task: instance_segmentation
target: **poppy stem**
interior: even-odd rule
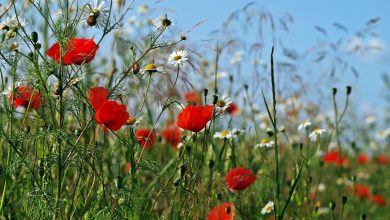
[[[152,75],[150,72],[148,78],[147,86],[144,98],[141,106],[139,112],[142,112],[143,107],[146,101],[148,95],[151,79]]]

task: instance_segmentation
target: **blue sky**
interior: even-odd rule
[[[307,48],[313,45],[322,36],[314,28],[316,25],[324,28],[328,31],[328,35],[338,34],[333,25],[334,22],[338,22],[344,25],[352,32],[362,27],[369,19],[380,16],[380,20],[374,30],[378,35],[379,41],[375,41],[376,45],[380,45],[383,49],[382,51],[368,54],[364,56],[351,56],[349,60],[359,70],[360,76],[357,80],[350,74],[345,74],[343,83],[336,86],[351,84],[354,88],[354,99],[362,105],[361,110],[370,109],[379,106],[383,107],[385,104],[381,94],[384,88],[381,79],[381,74],[390,71],[390,52],[389,48],[390,42],[390,14],[387,12],[390,7],[390,2],[385,0],[370,1],[364,0],[359,1],[345,0],[341,1],[337,0],[316,1],[310,0],[298,0],[294,1],[288,0],[269,0],[265,1],[253,1],[257,4],[265,8],[275,15],[281,15],[287,12],[294,17],[294,22],[290,27],[290,32],[284,40],[286,44],[294,45],[294,48]],[[178,25],[185,30],[190,28],[195,24],[201,21],[208,20],[191,32],[189,36],[192,41],[199,41],[202,39],[207,39],[210,31],[220,28],[223,21],[235,10],[242,7],[252,1],[242,0],[170,0],[156,1],[135,1],[136,7],[145,3],[151,7],[170,9],[166,11],[173,19],[175,24]]]

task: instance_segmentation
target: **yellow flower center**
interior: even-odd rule
[[[270,205],[266,207],[266,212],[268,213],[272,211],[273,207]]]
[[[221,133],[222,138],[223,137],[226,137],[228,135],[228,131],[227,130],[223,130]]]
[[[226,104],[224,101],[220,100],[218,100],[216,104],[218,107],[224,107]]]
[[[132,116],[131,116],[127,119],[126,124],[127,125],[132,125],[136,122],[136,118]]]
[[[178,61],[178,60],[182,59],[182,56],[178,55],[173,58],[174,61]]]
[[[268,144],[269,143],[269,139],[267,138],[263,138],[260,142],[260,144]]]
[[[152,62],[151,64],[147,64],[145,67],[145,70],[148,71],[156,71],[156,67]]]

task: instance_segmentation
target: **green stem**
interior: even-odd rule
[[[143,107],[146,101],[148,94],[151,80],[152,74],[153,73],[149,73],[148,79],[147,86],[144,98],[141,106],[139,112],[142,112]]]

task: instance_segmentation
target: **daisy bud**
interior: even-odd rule
[[[351,86],[347,86],[346,89],[347,96],[348,94],[349,96],[352,90],[352,87]]]
[[[212,102],[215,106],[217,104],[218,100],[218,95],[213,95],[213,102]]]
[[[37,43],[38,39],[38,33],[34,31],[31,33],[31,38],[33,43]]]
[[[134,74],[138,74],[140,70],[140,65],[137,63],[135,63],[132,68],[132,73]]]
[[[180,40],[184,41],[185,40],[188,38],[184,35],[182,33],[180,36]]]
[[[329,208],[333,210],[335,209],[336,205],[335,201],[331,201],[329,204]]]
[[[346,204],[347,200],[347,196],[342,196],[342,203],[345,204]]]
[[[332,94],[335,95],[337,94],[337,88],[332,88]]]

